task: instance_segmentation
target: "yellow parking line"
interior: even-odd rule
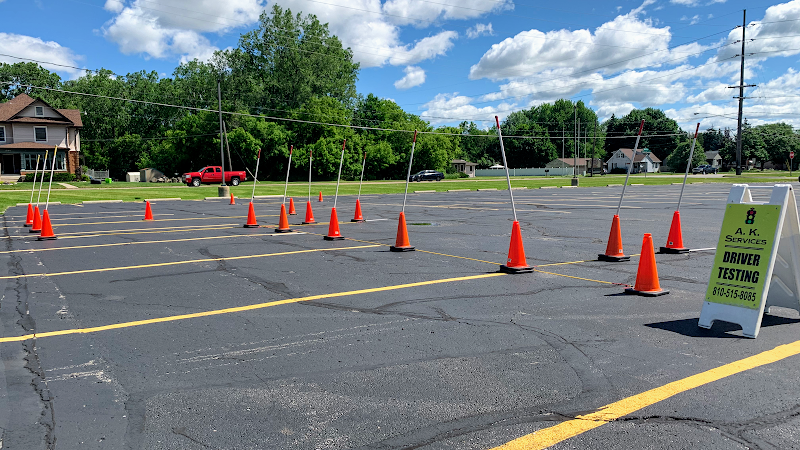
[[[491,450],[538,450],[543,449],[613,421],[644,408],[679,394],[724,378],[800,354],[800,340],[755,355],[646,391],[604,406],[596,412],[579,416],[575,418],[521,437],[497,447]]]
[[[158,219],[146,222],[148,223],[171,221],[205,220],[239,218],[244,219],[247,217],[239,215],[240,216],[225,216],[203,217],[186,218],[164,219]],[[65,224],[59,223],[54,226],[58,227],[93,225],[117,224],[126,223],[144,223],[142,219],[137,220],[119,221],[99,222],[73,223]],[[261,215],[261,217],[277,217],[277,215]],[[24,228],[22,227],[7,227],[10,228]]]
[[[54,227],[54,229],[59,237],[73,235],[80,235],[83,233],[89,233],[93,236],[102,235],[111,235],[129,232],[136,232],[140,231],[145,232],[156,232],[162,230],[166,231],[173,230],[206,229],[210,229],[235,225],[237,224],[227,224],[199,225],[189,225],[173,227],[164,227],[142,228],[115,230],[109,230],[87,231],[62,233],[58,232],[58,226]],[[8,239],[13,239],[36,238],[35,234],[26,235],[6,236],[4,237]]]
[[[438,284],[487,278],[506,275],[501,273],[484,274],[452,278],[365,289],[309,296],[249,305],[202,312],[149,319],[88,328],[71,329],[0,338],[0,342],[17,342],[35,338],[91,333],[108,330],[134,327],[138,326],[197,318],[255,310],[275,306],[309,301],[387,291]]]
[[[549,272],[539,270],[535,268],[535,272],[564,277],[587,281],[620,286],[631,287],[628,284],[612,282],[600,280],[586,278],[568,275]]]
[[[227,261],[275,256],[279,256],[314,252],[344,250],[376,247],[379,245],[366,245],[362,246],[345,247],[337,248],[313,249],[274,253],[229,257],[211,258],[150,264],[113,267],[62,272],[24,274],[20,275],[2,276],[0,279],[13,279],[37,277],[47,277],[91,273],[104,272],[134,269],[171,266],[206,262],[221,261]]]

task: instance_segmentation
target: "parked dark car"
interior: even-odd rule
[[[717,172],[717,168],[707,164],[705,165],[700,165],[694,168],[692,171],[693,174],[700,174],[698,173],[707,174],[711,173],[716,174]]]
[[[409,177],[409,181],[416,181],[420,182],[424,180],[434,181],[439,181],[444,178],[444,174],[440,172],[433,170],[423,170],[415,174],[413,174]]]

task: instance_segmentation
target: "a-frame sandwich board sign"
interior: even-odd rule
[[[800,224],[795,196],[791,185],[758,186],[733,185],[729,194],[711,275],[698,323],[699,327],[710,329],[715,319],[738,324],[742,327],[744,337],[756,338],[759,332],[763,314],[773,306],[784,307],[800,311]],[[754,202],[750,192],[755,189],[771,189],[769,201],[764,202]]]

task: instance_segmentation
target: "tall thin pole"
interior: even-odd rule
[[[220,139],[221,168],[222,170],[222,186],[226,186],[225,179],[224,155],[223,138],[223,123],[222,119],[221,98],[221,81],[219,77],[217,82],[218,92],[218,105],[219,117]]]
[[[697,123],[696,131],[691,146],[689,157],[687,163],[685,174],[682,186],[676,211],[680,210],[681,203],[688,175],[691,165],[693,159],[693,155],[696,143],[698,133],[699,129],[700,123]]]
[[[575,143],[573,159],[574,160],[573,167],[573,178],[577,178],[577,165],[578,143],[578,138],[579,128],[577,116],[577,102],[574,107],[574,137]]]
[[[366,156],[366,152],[364,152],[363,160],[362,165],[362,169],[360,179],[359,190],[357,198],[357,200],[360,200],[360,196],[362,188],[364,171],[365,170]]]
[[[628,168],[624,185],[621,194],[616,215],[618,216],[620,212],[623,199],[626,187],[628,183],[630,173],[635,161],[635,157],[637,153],[640,139],[644,124],[644,119],[642,119],[640,125],[635,144],[631,158],[631,162]]]
[[[228,139],[226,123],[223,120],[223,129],[225,137],[225,143],[227,154],[229,166],[228,167],[231,172],[232,170],[232,165],[230,149],[229,144],[229,139]]]
[[[38,166],[40,159],[40,155],[37,155],[37,159],[35,168],[35,172],[34,176],[32,189],[30,202],[28,203],[32,203],[33,196],[35,191],[35,185],[37,177],[38,170]]]
[[[42,178],[41,178],[39,191],[38,193],[36,206],[38,207],[40,203],[41,192],[43,187],[44,177],[45,172],[46,168],[47,158],[49,155],[49,148],[46,152],[43,163],[43,171]]]
[[[513,193],[511,188],[510,179],[506,157],[504,149],[504,145],[498,116],[495,116],[497,127],[497,131],[500,143],[502,157],[503,159],[503,164],[505,168],[507,180],[508,189],[510,197],[514,219],[515,222],[517,222],[517,216],[513,197]]]
[[[743,12],[742,37],[740,73],[740,80],[739,91],[737,137],[736,148],[736,154],[737,162],[736,175],[741,175],[742,171],[741,159],[742,147],[742,117],[743,113],[744,87],[745,53],[745,42],[746,20],[746,8]]]
[[[592,153],[592,157],[591,162],[592,160],[592,166],[591,175],[593,178],[593,165],[596,153],[596,149],[597,129],[597,122],[595,119],[594,128],[593,146],[592,149],[593,149]]]
[[[407,195],[411,169],[413,161],[413,158],[415,147],[417,135],[417,130],[414,130],[412,145],[407,174],[406,181],[405,191],[404,195],[402,212],[404,213],[404,211],[406,204]]]
[[[313,150],[309,150],[309,171],[308,192],[308,200],[310,203],[311,193],[311,171],[313,155]]]
[[[293,145],[291,145],[290,148],[290,153],[287,168],[286,180],[285,185],[285,189],[282,203],[285,204],[285,199],[287,195],[288,187],[289,171],[290,173],[291,164],[293,149]],[[260,155],[260,151],[259,149],[259,153]]]
[[[51,190],[53,176],[54,174],[54,168],[56,163],[57,151],[57,147],[55,147],[54,153],[53,160],[51,164],[51,174],[48,187],[48,191],[46,201],[45,210],[47,210],[49,203],[49,198]]]
[[[259,148],[257,156],[257,163],[254,176],[253,187],[251,197],[251,202],[254,200],[255,186],[256,188],[258,169],[260,161],[260,157],[261,149]]]
[[[333,208],[335,209],[337,203],[339,186],[340,184],[341,174],[343,163],[343,159],[346,146],[346,140],[347,139],[343,140],[342,150],[340,160],[339,173],[338,171],[337,183],[334,200],[334,204]]]

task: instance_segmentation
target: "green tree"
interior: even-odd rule
[[[675,172],[683,173],[686,169],[686,166],[691,148],[691,141],[687,140],[678,144],[677,148],[666,158],[666,164]],[[691,166],[692,168],[701,165],[706,164],[706,161],[703,147],[699,140],[695,146]]]
[[[620,119],[613,116],[603,124],[605,129],[606,138],[605,143],[605,149],[607,153],[615,151],[620,148],[633,148],[635,143],[641,120],[645,120],[642,135],[647,136],[640,139],[639,149],[648,148],[658,159],[665,160],[676,148],[679,143],[689,138],[682,132],[677,122],[667,117],[663,111],[655,108],[647,108],[642,110],[635,109]]]

